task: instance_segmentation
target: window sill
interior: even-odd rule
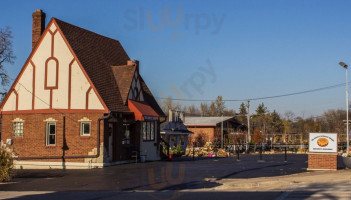
[[[90,139],[91,137],[91,135],[80,135],[80,138],[83,139]]]
[[[56,148],[58,146],[54,145],[48,145],[50,146],[46,145],[46,148]]]

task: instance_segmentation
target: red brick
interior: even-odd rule
[[[30,114],[2,115],[2,140],[11,139],[14,141],[12,146],[16,154],[17,154],[21,157],[54,156],[63,156],[63,119],[65,116],[65,137],[68,148],[65,152],[65,156],[83,155],[87,155],[97,146],[97,124],[98,118],[102,117],[102,113],[76,113],[72,114]],[[45,120],[51,117],[56,120],[56,146],[46,146],[46,124]],[[84,116],[91,120],[91,136],[81,136],[79,131],[80,127],[78,120],[82,119]],[[16,117],[24,120],[23,129],[23,137],[13,137],[13,121]],[[100,129],[100,141],[103,142],[103,122],[101,122]],[[69,159],[65,161],[82,162],[84,159]],[[43,161],[61,161],[51,159],[49,160],[40,160]]]

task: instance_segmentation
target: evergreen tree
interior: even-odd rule
[[[246,114],[247,116],[247,111],[246,106],[244,102],[242,102],[239,109],[239,115],[238,120],[242,123],[247,125],[247,118]]]
[[[259,104],[256,110],[256,114],[258,115],[262,115],[267,113],[268,111],[267,107],[265,107],[263,102],[260,104]]]

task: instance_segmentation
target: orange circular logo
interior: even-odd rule
[[[321,147],[324,147],[328,145],[329,142],[328,139],[324,138],[320,138],[317,140],[317,144]]]

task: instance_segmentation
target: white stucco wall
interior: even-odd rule
[[[19,97],[18,102],[18,110],[31,110],[32,108],[32,103],[33,79],[33,66],[29,63],[27,67],[26,67],[24,71],[21,79],[17,83],[15,88],[17,92]]]
[[[45,79],[45,63],[47,59],[47,58],[51,57],[51,36],[50,34],[46,34],[36,51],[32,58],[32,62],[33,62],[36,68],[35,71],[35,96],[36,96],[34,104],[34,108],[37,109],[49,109],[50,107],[50,91],[44,89]]]
[[[160,153],[157,149],[157,145],[155,145],[153,144],[157,142],[155,141],[150,141],[144,142],[141,136],[140,147],[140,155],[147,155],[146,160],[150,161],[159,160],[160,160]]]
[[[140,131],[140,155],[146,155],[146,160],[150,161],[159,160],[160,160],[160,150],[157,149],[157,141],[156,143],[157,134],[155,134],[155,141],[143,141],[143,138],[142,131]],[[155,130],[156,133],[159,131]],[[157,129],[157,125],[155,128]]]
[[[34,66],[29,62],[24,66],[24,70],[16,85],[14,87],[18,94],[18,110],[32,110],[33,86],[33,71],[35,68],[35,88],[34,93],[35,97],[34,104],[34,109],[50,109],[50,90],[52,90],[52,109],[68,109],[69,99],[69,64],[73,61],[74,57],[69,48],[66,44],[61,34],[58,30],[54,36],[54,45],[52,45],[52,35],[48,32],[46,33],[31,60],[33,62]],[[71,109],[86,109],[87,90],[92,87],[76,60],[72,65],[71,88]],[[92,88],[88,95],[89,101],[88,109],[100,110],[104,110],[103,103],[101,102],[93,88]],[[16,110],[16,98],[15,94],[9,94],[9,98],[4,104],[3,111],[12,111]],[[45,63],[50,58],[48,62],[47,82],[47,86],[52,87],[56,86],[56,77],[58,77],[57,89],[53,89],[45,88]],[[53,23],[49,28],[53,33],[58,29]],[[58,67],[58,74],[56,71],[56,67]],[[59,61],[56,64],[55,58]],[[54,47],[52,52],[52,47]],[[53,56],[55,59],[51,58]]]
[[[81,70],[76,61],[74,63],[72,66],[72,78],[71,91],[72,89],[71,96],[71,108],[74,109],[85,109],[86,103],[86,93],[90,86],[89,82],[88,81]]]
[[[104,109],[104,108],[97,96],[94,90],[92,88],[89,93],[89,96],[88,109]]]
[[[68,95],[69,73],[69,65],[73,58],[74,58],[72,54],[66,44],[63,38],[59,32],[57,32],[54,38],[54,55],[59,61],[59,71],[58,75],[59,79],[58,84],[58,88],[57,90],[53,90],[53,94],[52,107],[58,109],[67,109],[68,107]]]
[[[16,96],[14,92],[12,91],[9,95],[9,96],[5,104],[4,103],[3,111],[12,111],[16,109]]]

